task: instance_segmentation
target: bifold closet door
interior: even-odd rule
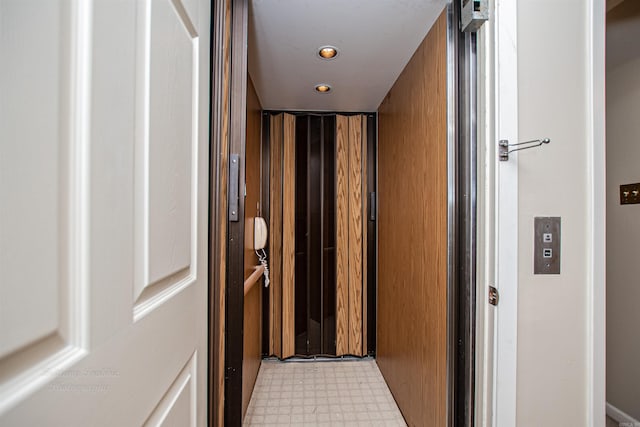
[[[367,117],[362,115],[294,115],[281,113],[269,115],[269,259],[271,274],[269,294],[269,354],[282,358],[298,355],[349,355],[362,356],[367,353],[367,253],[367,184],[368,180],[367,149]]]
[[[270,201],[269,224],[269,255],[271,278],[269,289],[269,354],[284,358],[294,355],[294,324],[293,320],[294,310],[294,249],[295,157],[295,116],[288,114],[278,114],[270,117],[269,172],[269,195]]]
[[[366,186],[366,153],[366,118],[360,115],[348,116],[337,115],[336,120],[336,191],[337,199],[336,286],[337,302],[336,343],[336,354],[362,356],[367,352],[366,335],[367,286],[366,269],[366,230],[363,220],[366,216]]]

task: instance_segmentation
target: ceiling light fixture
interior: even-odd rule
[[[319,47],[318,53],[319,57],[323,59],[331,59],[335,58],[338,54],[337,48],[336,48],[332,46],[324,46],[320,48]]]
[[[326,84],[319,84],[315,86],[315,90],[320,93],[329,93],[332,89],[330,85]]]

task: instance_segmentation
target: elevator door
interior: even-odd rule
[[[375,339],[375,209],[371,209],[375,188],[375,152],[374,148],[375,120],[374,115],[298,114],[268,114],[269,137],[265,144],[269,160],[269,210],[271,229],[269,248],[272,276],[272,282],[269,294],[269,347],[264,353],[280,357],[325,355],[330,356],[354,355],[359,357],[374,351]]]

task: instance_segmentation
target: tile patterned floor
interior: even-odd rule
[[[406,427],[405,422],[374,360],[367,359],[354,361],[333,361],[293,362],[263,361],[258,376],[254,390],[244,421],[245,426],[391,426]]]

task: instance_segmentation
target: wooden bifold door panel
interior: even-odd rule
[[[337,118],[337,237],[337,317],[336,352],[338,356],[347,354],[363,356],[363,304],[367,300],[363,296],[364,283],[363,274],[366,268],[363,245],[366,241],[365,230],[363,226],[363,216],[366,205],[362,203],[364,191],[363,166],[366,162],[362,141],[367,128],[363,128],[362,116],[339,116]]]
[[[270,285],[269,290],[269,354],[282,357],[282,276],[282,157],[283,145],[283,114],[271,116],[270,139],[270,177],[269,181],[270,185],[269,238]]]
[[[268,354],[283,358],[298,355],[347,355],[362,356],[368,353],[367,335],[368,325],[368,254],[375,256],[375,251],[368,251],[368,184],[372,181],[369,176],[367,127],[374,120],[365,115],[301,114],[278,113],[265,115],[263,120],[268,120],[269,196],[269,259],[271,274],[269,294]]]
[[[269,352],[281,358],[291,357],[294,353],[294,334],[293,311],[294,294],[293,289],[294,267],[294,221],[295,185],[294,181],[295,165],[295,117],[289,114],[280,114],[272,117],[271,121],[270,146],[270,216],[269,252],[271,271],[271,282],[269,290],[270,300],[269,311],[270,315]]]

